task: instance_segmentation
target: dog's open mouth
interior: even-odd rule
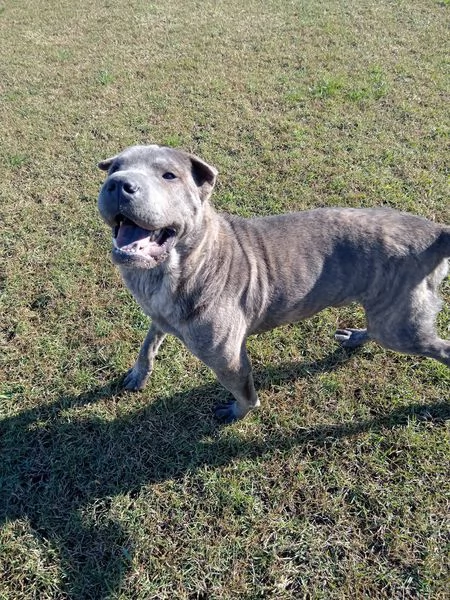
[[[142,228],[126,217],[119,215],[116,218],[116,224],[113,230],[113,239],[114,251],[129,259],[145,260],[158,263],[165,259],[174,245],[176,240],[176,233],[175,229],[169,227],[153,230]]]

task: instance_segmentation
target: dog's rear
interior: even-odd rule
[[[359,300],[365,308],[367,328],[363,330],[348,329],[336,331],[336,339],[347,347],[355,347],[372,339],[386,348],[405,353],[431,357],[450,367],[450,342],[439,338],[436,329],[436,317],[442,306],[442,301],[439,294],[439,287],[448,272],[448,257],[450,257],[450,228],[410,214],[389,211],[385,230],[379,232],[377,252],[380,260],[375,268],[374,278],[380,275],[380,283],[371,288],[370,293]]]

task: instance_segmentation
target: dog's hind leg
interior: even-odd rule
[[[371,338],[387,348],[401,352],[429,357],[439,361],[450,367],[450,342],[439,338],[436,330],[435,321],[442,304],[436,289],[446,272],[446,264],[442,264],[431,274],[412,290],[405,289],[396,299],[395,305],[391,306],[366,308],[367,319]]]
[[[153,321],[141,348],[138,357],[134,366],[126,374],[123,385],[128,390],[136,391],[144,388],[153,367],[153,362],[158,350],[166,335]]]
[[[366,329],[356,329],[346,328],[336,330],[334,337],[343,347],[348,348],[355,348],[364,344],[371,339]]]
[[[415,331],[409,330],[407,335],[400,338],[396,335],[386,335],[386,331],[379,335],[373,338],[383,346],[389,349],[408,354],[419,355],[437,360],[450,367],[450,342],[440,338],[433,332]],[[402,324],[403,332],[409,329]]]
[[[419,347],[417,353],[427,357],[433,358],[441,362],[450,368],[450,342],[437,338],[428,342]]]

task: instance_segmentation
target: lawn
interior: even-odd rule
[[[212,200],[218,209],[249,217],[321,206],[391,206],[450,223],[448,184],[448,1],[428,0],[265,0],[201,0],[89,0],[5,0],[0,3],[0,86],[2,137],[0,148],[0,574],[0,600],[212,600],[392,598],[448,598],[449,404],[450,370],[438,362],[389,352],[373,344],[351,353],[339,348],[331,336],[336,326],[362,326],[364,317],[360,306],[325,311],[311,320],[251,338],[249,348],[262,408],[241,422],[223,427],[212,418],[212,406],[229,398],[210,372],[174,339],[166,340],[147,390],[136,394],[121,392],[121,377],[134,360],[149,323],[123,286],[109,258],[110,236],[97,214],[96,199],[103,176],[96,162],[134,143],[160,143],[191,150],[219,169],[219,181]],[[442,289],[445,304],[438,323],[441,335],[448,338],[450,326],[450,286],[448,278]]]

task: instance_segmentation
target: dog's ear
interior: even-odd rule
[[[210,196],[215,184],[218,171],[212,166],[208,164],[196,156],[189,153],[189,159],[191,160],[192,170],[192,176],[199,190],[199,194],[202,201],[206,201]]]
[[[98,168],[104,171],[108,171],[108,170],[113,162],[117,157],[117,155],[112,157],[111,157],[101,161],[98,164]]]

